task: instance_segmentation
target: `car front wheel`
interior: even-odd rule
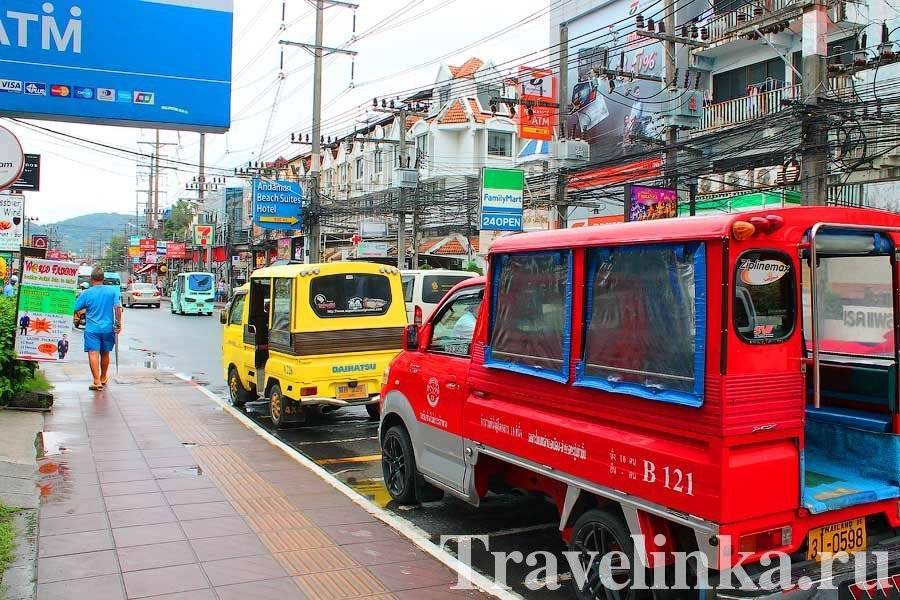
[[[416,489],[417,468],[411,441],[405,428],[396,424],[385,433],[382,443],[382,468],[385,485],[392,498],[402,504],[410,504],[415,503],[417,498]]]

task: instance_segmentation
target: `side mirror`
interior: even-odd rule
[[[405,350],[414,351],[418,351],[419,341],[419,329],[417,325],[412,324],[406,326],[403,332],[403,346]]]
[[[219,314],[220,318],[220,323],[224,325],[225,324],[227,324],[227,315],[225,310],[221,310]]]

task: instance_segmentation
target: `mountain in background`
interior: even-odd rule
[[[49,224],[40,224],[34,221],[30,225],[30,234],[37,234],[51,235],[61,241],[60,249],[67,252],[72,252],[82,255],[98,256],[100,251],[107,245],[112,235],[124,235],[126,228],[126,224],[135,222],[135,215],[111,213],[95,213],[83,215]],[[133,233],[133,228],[129,228]]]

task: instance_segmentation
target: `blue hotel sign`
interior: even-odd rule
[[[226,131],[230,124],[233,0],[4,0],[0,5],[0,115],[78,122],[216,132]]]
[[[285,230],[294,230],[302,228],[303,195],[300,183],[281,180],[253,179],[253,224],[266,229]]]

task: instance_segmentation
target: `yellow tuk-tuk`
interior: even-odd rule
[[[233,403],[240,404],[260,396],[269,399],[272,422],[277,426],[305,420],[308,409],[365,405],[371,418],[378,418],[381,376],[402,346],[402,336],[407,320],[399,270],[393,267],[363,262],[337,262],[320,264],[295,264],[267,267],[254,272],[249,283],[238,290],[221,318],[225,328],[223,339],[223,365]]]

